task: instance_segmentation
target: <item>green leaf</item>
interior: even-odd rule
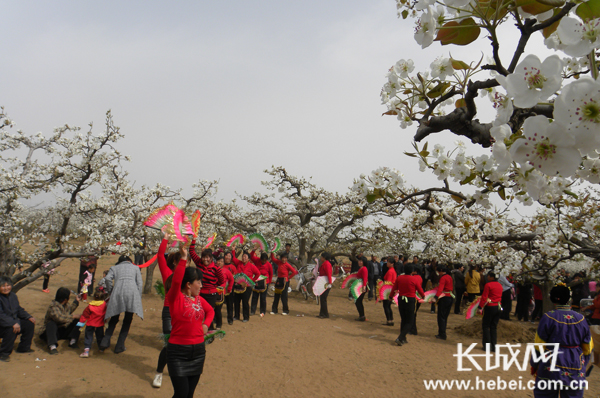
[[[481,31],[479,27],[473,19],[474,18],[466,18],[459,23],[455,21],[451,21],[443,25],[439,30],[435,40],[440,41],[442,45],[452,44],[459,45],[466,45],[476,40],[479,36]]]
[[[378,197],[377,195],[370,193],[371,194],[367,194],[366,198],[368,203],[373,203]]]
[[[428,147],[428,142],[425,142],[424,147],[423,145],[423,150],[426,151]]]
[[[382,116],[385,115],[396,115],[399,113],[395,110],[390,110],[388,111],[383,113]]]
[[[413,157],[417,157],[417,155],[413,153],[404,152],[405,155],[408,156]]]
[[[462,99],[458,99],[455,103],[456,108],[466,107],[466,102],[464,98],[460,98]]]
[[[503,187],[498,190],[498,192],[499,196],[504,200],[506,200],[506,197],[505,188]]]
[[[429,151],[423,150],[419,152],[419,155],[421,155],[421,157],[427,157],[430,153]]]
[[[464,62],[459,60],[451,59],[451,64],[453,68],[453,69],[457,70],[466,69],[470,69],[470,66]]]
[[[462,181],[461,180],[460,184],[463,185],[467,184],[475,179],[477,175],[475,174],[477,173],[471,173],[471,175],[470,175]]]
[[[573,192],[568,190],[564,190],[564,193],[576,199],[578,199],[578,195]]]
[[[403,19],[406,19],[407,18],[409,14],[408,10],[403,10],[401,14]]]
[[[462,203],[463,201],[464,200],[460,197],[456,195],[451,195],[451,198],[455,201],[459,203]]]
[[[445,91],[451,86],[451,83],[447,82],[441,82],[438,84],[431,90],[425,94],[430,98],[434,98],[442,96]]]
[[[558,20],[551,25],[543,29],[542,32],[544,38],[548,38],[550,35],[556,31],[560,22],[560,20]],[[556,8],[555,8],[553,12],[553,16],[556,16],[560,11],[560,9]]]
[[[600,0],[590,0],[583,3],[578,6],[576,10],[576,14],[583,20],[587,22],[592,19],[600,18]]]

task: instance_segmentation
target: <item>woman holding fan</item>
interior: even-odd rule
[[[170,309],[172,328],[168,344],[168,354],[167,363],[171,380],[176,398],[188,398],[193,396],[203,370],[205,354],[204,336],[213,320],[214,311],[210,304],[199,295],[202,287],[202,272],[194,267],[187,267],[188,251],[183,244],[180,248],[181,258],[173,274],[171,288],[166,296]]]
[[[239,284],[234,284],[234,314],[235,312],[234,320],[240,320],[240,304],[242,305],[243,315],[243,322],[248,322],[250,315],[250,308],[249,301],[252,291],[248,286],[243,286]],[[250,279],[255,282],[259,279],[260,273],[256,266],[250,261],[250,257],[248,252],[244,251],[242,255],[242,261],[238,260],[234,254],[232,257],[233,262],[237,267],[236,272],[244,274]]]
[[[277,279],[275,285],[275,295],[270,314],[277,314],[278,310],[278,306],[280,298],[283,306],[282,311],[282,315],[289,315],[288,298],[288,294],[289,280],[293,277],[298,274],[297,270],[287,262],[288,258],[288,254],[284,251],[280,256],[280,260],[276,259],[273,253],[271,253],[271,259],[277,266]]]

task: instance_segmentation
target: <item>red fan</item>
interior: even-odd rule
[[[357,273],[353,273],[355,274],[349,274],[342,282],[341,287],[342,289],[345,288],[349,287],[352,283],[353,282],[358,279]]]
[[[377,297],[378,301],[389,300],[391,291],[392,291],[393,285],[391,282],[384,282],[380,287],[378,286],[379,291]]]
[[[245,274],[243,273],[237,273],[239,274],[234,275],[234,282],[237,284],[245,286],[254,287],[256,283]]]

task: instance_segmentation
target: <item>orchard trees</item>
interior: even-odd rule
[[[95,134],[91,123],[87,132],[82,133],[80,128],[66,125],[56,129],[48,138],[40,134],[31,136],[19,131],[12,131],[13,123],[2,108],[0,119],[0,274],[12,276],[14,290],[18,290],[59,266],[64,259],[101,255],[107,251],[135,252],[134,245],[147,234],[142,224],[153,209],[170,201],[178,202],[183,207],[206,206],[216,191],[216,182],[200,181],[193,185],[193,194],[186,199],[181,192],[159,184],[153,187],[142,186],[137,188],[128,180],[124,165],[129,159],[116,149],[117,143],[123,136],[115,125],[111,112],[107,112],[104,126],[101,132]],[[32,200],[48,200],[52,202],[43,207],[31,207]],[[148,243],[153,244],[160,237],[150,234]],[[115,246],[116,241],[122,242],[119,247]]]
[[[551,279],[562,266],[588,269],[596,267],[598,241],[590,214],[584,211],[588,203],[597,203],[597,192],[586,193],[588,185],[600,183],[600,91],[598,53],[600,42],[600,1],[566,2],[553,0],[501,1],[459,0],[397,0],[398,16],[416,19],[415,40],[423,49],[438,41],[442,46],[457,45],[483,49],[485,36],[489,41],[488,51],[479,59],[457,59],[445,54],[432,60],[427,70],[416,72],[413,60],[401,59],[389,69],[381,94],[387,115],[396,115],[402,128],[416,127],[413,157],[417,157],[421,170],[433,172],[444,185],[430,192],[446,204],[435,219],[426,213],[415,213],[414,217],[429,217],[429,225],[443,234],[461,238],[452,249],[459,249],[471,239],[479,244],[480,248],[468,247],[469,258],[479,251],[479,261],[496,262],[504,272],[534,273]],[[391,203],[407,200],[410,194],[398,172],[384,167],[356,180],[354,189],[366,198]],[[517,221],[506,219],[505,225],[497,225],[497,215],[489,214],[491,193],[510,204],[514,201],[527,205],[537,202],[545,206],[534,217]],[[490,153],[478,156],[469,155],[468,147],[458,141],[454,147],[446,148],[439,144],[418,143],[443,132],[466,137],[474,144],[490,149]],[[453,231],[472,224],[468,210],[476,204],[480,206],[481,217],[490,221],[476,234]],[[495,116],[483,122],[475,118],[480,107],[495,109]],[[452,208],[460,209],[457,222],[444,225],[439,218],[441,214],[452,215]],[[541,36],[549,50],[545,52],[528,44],[535,35]],[[512,54],[500,50],[511,45],[514,37],[508,30],[514,24],[518,42]],[[473,187],[468,194],[458,189],[450,189],[450,183]],[[453,198],[456,203],[451,206],[441,195]],[[464,253],[454,253],[459,259]]]
[[[399,215],[400,211],[377,202],[370,203],[353,190],[343,194],[331,192],[316,186],[309,180],[291,175],[282,167],[275,167],[265,171],[272,178],[262,183],[272,193],[266,194],[256,193],[249,196],[241,196],[242,200],[247,203],[247,208],[243,209],[234,203],[230,204],[228,210],[222,212],[223,221],[220,228],[230,228],[230,232],[242,231],[246,234],[257,231],[263,232],[267,238],[279,237],[284,242],[297,242],[299,253],[299,263],[304,264],[325,249],[335,255],[347,255],[365,249],[371,252],[388,250],[390,242],[398,241],[399,231],[383,223],[381,218]]]

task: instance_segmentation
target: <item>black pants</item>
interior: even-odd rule
[[[227,314],[227,319],[228,323],[232,323],[233,322],[234,312],[234,293],[230,293],[230,294],[225,296],[225,300],[224,305],[226,306]]]
[[[125,312],[124,319],[114,351],[117,353],[121,352],[125,350],[125,341],[127,337],[133,317],[133,312]],[[119,321],[120,313],[110,318],[104,337],[100,346],[100,349],[103,350],[110,346],[111,339],[114,332],[116,326]]]
[[[529,320],[529,308],[530,298],[528,297],[522,297],[518,298],[518,304],[516,312],[517,312],[517,317],[520,322],[522,320],[526,322]]]
[[[266,290],[262,292],[260,292],[252,291],[251,306],[251,307],[250,311],[252,315],[255,315],[259,300],[260,300],[260,314],[262,314],[266,313],[267,305],[267,292]]]
[[[392,302],[391,300],[383,300],[383,307],[387,322],[392,321],[393,321],[393,312],[391,308]]]
[[[206,300],[215,311],[216,311],[216,303],[217,299],[221,296],[217,293],[200,293],[200,296]],[[213,321],[209,328],[210,329],[214,329],[215,325],[216,319],[213,318]],[[215,316],[216,318],[216,314],[215,312]]]
[[[171,381],[173,386],[174,392],[173,398],[193,398],[196,387],[199,381],[201,375],[194,376],[170,376]]]
[[[34,324],[30,321],[21,319],[20,322],[21,330],[19,334],[20,336],[20,342],[17,348],[18,351],[27,351],[31,348],[31,344],[34,333]],[[14,333],[12,325],[7,327],[0,327],[0,337],[2,340],[0,347],[0,354],[10,355],[12,353],[17,335]]]
[[[172,329],[170,311],[168,306],[164,306],[162,312],[161,316],[162,320],[162,328],[163,334],[170,334]],[[157,366],[157,373],[163,373],[164,368],[167,364],[167,345],[165,345],[160,352],[158,361]]]
[[[541,317],[543,314],[543,300],[535,300],[535,306],[534,310],[531,315],[531,319],[532,321],[538,318],[542,319],[541,318]]]
[[[463,301],[463,296],[465,292],[465,288],[456,288],[456,292],[454,312],[456,314],[460,314],[460,310],[462,299]]]
[[[494,352],[497,340],[497,327],[501,314],[498,306],[485,306],[484,309],[482,324],[483,339],[482,340],[483,346],[485,349],[488,342],[490,345],[490,351]]]
[[[502,309],[500,317],[500,319],[506,320],[510,320],[510,313],[512,309],[511,290],[512,289],[508,289],[504,291],[503,292],[501,298],[501,303]]]
[[[49,285],[50,275],[45,274],[43,277],[43,290],[47,290]]]
[[[416,302],[415,312],[414,313],[414,317],[411,329],[409,333],[409,334],[413,335],[417,335],[418,334],[417,325],[417,319],[418,311],[422,303]]]
[[[235,318],[240,319],[240,303],[242,307],[243,320],[249,320],[250,315],[250,311],[249,302],[252,291],[250,288],[246,288],[243,294],[235,293],[234,300],[234,306]]]
[[[446,333],[447,319],[450,313],[453,299],[449,295],[438,300],[438,312],[437,316],[438,330],[438,335],[443,338],[447,338]]]
[[[368,280],[368,287],[369,285],[368,294],[368,298],[371,299],[374,297],[375,285],[375,281],[374,277],[369,277]]]
[[[84,336],[84,347],[88,349],[92,347],[94,334],[96,335],[96,340],[99,347],[104,336],[104,326],[98,327],[90,326],[86,326]]]
[[[283,309],[282,307],[282,312],[287,314],[289,313],[288,300],[288,296],[289,280],[284,286],[284,287],[281,294],[279,294],[275,293],[271,311],[275,313],[279,312],[278,311],[278,307],[280,298],[282,303]]]
[[[401,320],[400,334],[398,338],[401,342],[402,341],[406,340],[406,336],[412,328],[414,322],[416,307],[416,299],[412,297],[406,298],[406,302],[404,297],[399,297],[399,311]]]
[[[80,334],[80,330],[76,325],[78,322],[78,320],[74,320],[66,326],[59,327],[55,321],[50,320],[46,325],[46,329],[42,335],[39,336],[46,341],[49,347],[53,345],[56,346],[59,340],[74,339],[78,340]]]
[[[363,300],[366,293],[367,292],[364,292],[358,297],[355,303],[355,305],[356,307],[360,318],[363,318],[365,316],[364,309]]]
[[[328,318],[329,316],[327,305],[327,298],[329,293],[331,289],[326,289],[324,293],[320,296],[320,301],[319,299],[320,305],[320,311],[319,316],[325,317]]]

